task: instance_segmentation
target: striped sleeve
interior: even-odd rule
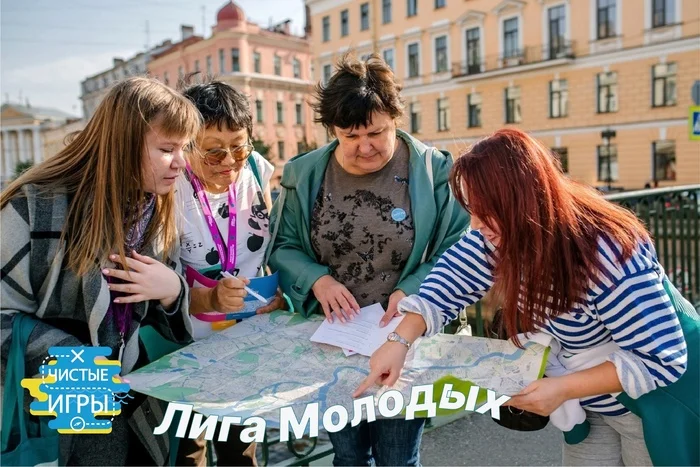
[[[594,300],[599,317],[621,349],[607,357],[615,366],[624,391],[631,397],[635,399],[657,388],[672,384],[684,374],[687,363],[687,352],[686,343],[674,308],[663,286],[663,272],[658,265],[652,248],[641,244],[630,259],[620,266],[608,268],[607,275],[610,285],[603,288]],[[614,250],[616,246],[608,242],[607,249]]]
[[[492,267],[488,257],[490,253],[482,235],[477,230],[470,230],[454,245],[443,254],[421,285],[419,293],[408,296],[399,302],[398,309],[402,312],[411,312],[421,314],[425,320],[427,328],[425,335],[430,336],[436,334],[448,323],[456,318],[462,308],[475,303],[483,297],[493,284]]]

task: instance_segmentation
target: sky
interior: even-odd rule
[[[0,0],[0,97],[3,102],[30,104],[36,107],[52,107],[76,116],[81,116],[80,83],[87,77],[111,68],[113,57],[129,58],[144,50],[147,44],[152,47],[167,39],[180,40],[180,24],[194,25],[195,34],[209,37],[219,9],[228,2],[221,0]],[[249,20],[264,26],[288,19],[292,20],[292,32],[302,35],[304,24],[304,0],[236,0]]]

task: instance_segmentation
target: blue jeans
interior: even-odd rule
[[[418,418],[409,421],[402,419],[382,419],[369,423],[365,421],[354,427],[348,425],[341,431],[328,434],[334,449],[334,466],[370,466],[374,464],[380,466],[420,466],[419,453],[422,434],[426,419]]]

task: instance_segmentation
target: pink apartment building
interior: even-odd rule
[[[249,96],[254,124],[254,137],[269,146],[268,159],[277,166],[273,181],[273,187],[279,181],[284,163],[292,157],[316,145],[314,129],[313,113],[308,103],[314,83],[311,76],[311,59],[310,44],[306,37],[295,36],[290,33],[288,21],[271,28],[265,28],[247,21],[244,11],[233,2],[229,2],[218,11],[216,24],[209,38],[191,36],[154,56],[148,65],[149,74],[175,88],[179,79],[189,73],[199,71],[206,75],[212,75],[228,83]]]

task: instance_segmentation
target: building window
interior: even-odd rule
[[[295,58],[293,60],[293,74],[294,78],[299,79],[301,79],[301,63],[299,59]]]
[[[368,30],[369,28],[369,3],[363,3],[360,7],[361,30],[362,31]]]
[[[677,66],[676,63],[670,63],[668,64],[660,64],[652,66],[652,103],[653,107],[657,107],[672,106],[677,104],[676,79]]]
[[[305,152],[305,146],[304,142],[300,141],[298,141],[297,144],[297,155],[301,154]]]
[[[407,0],[407,16],[409,17],[416,16],[417,14],[417,0]]]
[[[605,182],[609,183],[618,181],[619,176],[618,171],[618,162],[617,149],[616,145],[597,145],[598,171],[598,182]]]
[[[194,72],[200,72],[200,64],[199,60],[195,60],[194,63]]]
[[[549,59],[555,59],[560,57],[566,53],[566,8],[564,4],[556,7],[549,8],[548,12],[549,28]]]
[[[232,48],[231,50],[232,66],[232,72],[240,72],[240,52],[238,48]]]
[[[385,49],[383,52],[383,58],[386,64],[393,70],[394,68],[394,49]]]
[[[420,107],[419,103],[410,103],[410,131],[413,135],[413,133],[419,133],[421,128],[420,111]]]
[[[341,16],[341,37],[346,37],[349,33],[349,12],[346,8],[345,10],[341,11],[340,18]]]
[[[569,172],[568,161],[568,148],[562,147],[557,148],[552,148],[551,150],[553,154],[558,160],[561,166],[562,171],[565,175]]]
[[[166,70],[163,74],[163,81],[166,86],[169,85],[169,75],[167,71]]]
[[[224,75],[225,71],[225,60],[224,49],[219,49],[219,73]]]
[[[257,73],[261,73],[261,55],[258,51],[253,53],[253,58],[254,72]]]
[[[206,58],[206,71],[208,76],[212,76],[213,74],[213,70],[212,59],[211,55],[208,55]]]
[[[332,68],[330,64],[327,64],[323,66],[323,83],[326,84],[328,83],[331,77],[332,73]]]
[[[448,98],[439,98],[437,101],[437,131],[449,131],[449,105]]]
[[[675,141],[665,140],[667,141],[654,141],[652,144],[654,171],[654,181],[676,181],[676,160]]]
[[[391,22],[392,20],[391,0],[382,0],[382,22],[383,24],[387,24]]]
[[[274,74],[278,76],[282,76],[282,68],[281,57],[275,54],[274,59]]]
[[[322,34],[323,42],[328,42],[330,39],[330,16],[324,16],[322,20]]]
[[[469,93],[467,101],[468,109],[467,113],[468,117],[468,123],[467,121],[468,128],[476,128],[482,126],[481,117],[482,99],[480,93]]]
[[[615,37],[617,33],[616,28],[616,13],[617,15],[616,6],[617,0],[597,0],[597,38],[600,39]]]
[[[673,24],[675,21],[675,0],[652,0],[652,28],[662,27]]]
[[[277,117],[277,121],[278,125],[283,123],[283,103],[279,101],[276,103]]]
[[[256,119],[257,123],[261,123],[264,121],[263,118],[263,102],[259,99],[255,101],[256,113]]]
[[[418,77],[420,73],[419,70],[419,43],[413,43],[408,46],[408,77],[411,78]]]
[[[466,40],[467,62],[467,74],[473,74],[481,72],[480,41],[480,29],[476,27],[466,31]]]
[[[568,84],[567,80],[558,80],[550,81],[549,86],[550,114],[550,118],[560,118],[568,116]]]
[[[179,79],[183,79],[185,75],[185,72],[183,66],[179,66],[178,69],[178,75]],[[106,84],[106,77],[105,79],[105,86]]]
[[[521,111],[520,88],[516,86],[512,87],[506,88],[505,93],[505,103],[506,117],[505,122],[510,124],[517,123],[521,123],[522,120]]]
[[[618,111],[617,75],[617,72],[605,72],[597,74],[598,103],[597,108],[598,113],[609,113]]]
[[[280,160],[284,160],[285,158],[285,148],[284,141],[278,141],[277,146],[278,144],[278,156]]]
[[[442,8],[446,6],[446,0],[435,0],[435,9],[437,9]]]
[[[448,71],[448,65],[447,42],[447,35],[436,37],[435,42],[435,72],[440,73]]]
[[[520,56],[519,31],[519,20],[517,17],[508,19],[503,22],[503,34],[504,54],[504,58],[511,58]]]
[[[296,125],[301,125],[303,124],[302,115],[302,104],[300,103],[296,103],[295,106]]]

